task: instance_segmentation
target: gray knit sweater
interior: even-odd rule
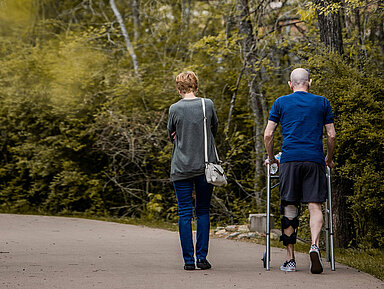
[[[168,127],[169,136],[174,145],[173,148],[170,177],[172,181],[181,180],[204,174],[204,121],[201,98],[191,99],[183,99],[172,105],[169,110]],[[205,99],[207,123],[208,155],[209,162],[216,162],[216,158],[214,148],[214,136],[216,136],[218,125],[218,120],[213,103],[210,99]],[[174,140],[171,134],[176,131],[176,137]]]

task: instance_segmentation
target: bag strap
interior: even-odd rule
[[[205,162],[207,165],[208,161],[209,163],[208,158],[207,139],[207,122],[205,106],[205,102],[204,98],[201,98],[202,104],[203,113],[204,117],[204,150]],[[217,162],[221,162],[219,158],[215,144],[214,143],[214,148],[217,160]]]

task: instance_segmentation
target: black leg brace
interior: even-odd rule
[[[299,221],[298,217],[300,213],[300,208],[298,204],[294,203],[290,203],[283,201],[281,203],[281,216],[282,214],[281,221],[282,234],[280,237],[280,241],[282,241],[284,246],[286,246],[289,244],[294,244],[296,243],[297,233],[297,229],[299,226]],[[297,216],[291,220],[284,216],[285,212],[284,207],[288,205],[295,205],[297,208]],[[291,226],[294,230],[294,232],[289,236],[288,236],[284,233],[284,229],[285,229]]]

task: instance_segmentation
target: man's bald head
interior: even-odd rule
[[[289,84],[292,90],[296,91],[297,90],[301,90],[308,91],[311,83],[311,80],[309,79],[309,75],[308,71],[302,68],[297,68],[292,71],[290,76],[290,80]]]
[[[308,71],[302,68],[296,68],[298,69],[294,69],[291,73],[290,78],[291,83],[295,83],[299,84],[300,83],[304,84],[304,83],[309,81],[309,75]]]

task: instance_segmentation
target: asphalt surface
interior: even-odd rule
[[[285,251],[277,248],[271,248],[271,270],[266,272],[260,260],[266,247],[257,244],[220,239],[211,239],[208,259],[214,267],[210,270],[184,271],[178,233],[157,229],[106,222],[72,218],[14,215],[0,214],[0,288],[59,289],[86,289],[91,288],[110,289],[130,288],[134,289],[149,288],[161,289],[216,288],[328,288],[384,288],[384,283],[369,275],[336,263],[336,271],[331,271],[327,262],[323,274],[315,275],[309,273],[309,258],[307,254],[296,254],[298,272],[286,273],[278,270],[285,256]]]

